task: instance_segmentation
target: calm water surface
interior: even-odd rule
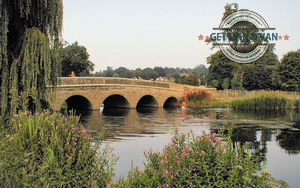
[[[205,108],[190,110],[191,109],[183,110],[179,108],[174,109],[150,108],[146,109],[101,109],[101,111],[88,111],[82,112],[81,118],[83,124],[91,129],[92,133],[105,129],[105,139],[104,143],[112,147],[116,155],[120,157],[115,169],[116,178],[126,174],[130,170],[131,166],[138,166],[143,170],[143,162],[147,160],[144,157],[143,152],[152,148],[152,150],[162,151],[163,146],[169,143],[175,128],[179,128],[181,132],[188,132],[191,130],[198,134],[207,133],[218,130],[223,128],[224,124],[230,125],[234,123],[236,127],[233,133],[233,142],[249,143],[250,148],[267,158],[266,169],[277,179],[285,180],[292,187],[300,187],[300,112],[293,111],[289,112],[264,114],[260,113],[243,113],[221,108]]]

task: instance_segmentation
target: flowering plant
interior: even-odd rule
[[[177,130],[172,138],[170,143],[164,147],[162,152],[151,151],[146,151],[145,155],[149,162],[145,166],[144,172],[135,167],[128,173],[128,179],[119,182],[121,186],[126,187],[261,187],[288,186],[285,182],[276,180],[265,170],[260,174],[258,162],[258,157],[248,149],[246,145],[242,146],[233,144],[231,140],[231,131],[226,135],[220,132],[204,134],[200,136],[193,133],[192,131],[187,134],[181,133]]]

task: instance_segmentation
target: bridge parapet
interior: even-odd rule
[[[102,77],[72,77],[74,78],[68,77],[60,77],[59,80],[60,85],[79,85],[98,84],[115,84],[134,85],[138,85],[155,87],[170,88],[170,84],[168,83],[157,82],[144,80],[140,80],[124,78],[120,78]]]
[[[212,94],[214,98],[216,94],[216,88],[212,88],[200,87],[170,83],[153,81],[141,80],[125,78],[100,77],[61,77],[60,79],[59,77],[60,84],[61,86],[70,85],[114,85],[112,84],[121,85],[136,85],[153,87],[166,88],[170,89],[181,90],[185,92],[183,93],[187,93],[194,90],[204,90]]]

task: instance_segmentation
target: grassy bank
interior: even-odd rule
[[[0,136],[0,185],[4,185],[4,187],[104,187],[111,182],[113,175],[113,166],[116,162],[116,158],[108,147],[98,151],[100,144],[94,143],[84,127],[78,121],[78,117],[70,116],[68,117],[54,113],[44,112],[44,113],[32,115],[28,113],[21,113],[18,115],[14,115],[10,121],[6,123],[2,122]]]
[[[217,91],[216,97],[212,98],[210,94],[204,94],[206,91],[202,91],[202,93],[192,92],[188,94],[187,102],[187,106],[192,108],[195,107],[208,107],[225,108],[230,107],[234,109],[257,110],[275,110],[296,108],[300,108],[300,95],[296,92],[271,91],[266,91],[262,90],[258,91],[242,91],[226,90],[221,91]]]
[[[246,145],[233,144],[231,137],[231,131],[211,133],[198,136],[192,133],[184,134],[177,130],[172,138],[170,143],[163,148],[163,152],[149,151],[144,153],[149,163],[145,163],[145,170],[141,171],[135,166],[128,174],[128,178],[112,182],[114,165],[116,164],[117,158],[109,147],[100,147],[100,143],[94,142],[88,132],[78,121],[78,117],[68,116],[47,112],[37,114],[21,113],[15,116],[8,122],[1,124],[0,139],[0,186],[9,187],[133,187],[216,187],[288,187],[285,182],[276,180],[265,170],[261,172],[259,167],[260,162],[258,157],[248,149]]]
[[[260,96],[257,96],[252,98],[248,98],[238,99],[231,102],[231,106],[233,109],[244,110],[249,110],[260,111],[264,110],[264,111],[268,110],[277,111],[275,110],[280,110],[291,109],[292,107],[293,101],[290,100],[284,97],[281,97],[269,95],[264,95]]]

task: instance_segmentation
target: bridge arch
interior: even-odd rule
[[[117,94],[113,94],[115,95],[111,95],[108,97],[103,101],[104,107],[105,108],[130,108],[130,106],[128,101],[124,96]]]
[[[169,108],[177,106],[179,101],[176,97],[169,97],[164,103],[163,107],[165,108]]]
[[[74,95],[70,97],[65,100],[65,101],[67,105],[68,110],[74,109],[75,110],[82,110],[93,109],[93,107],[90,101],[85,97],[81,95]]]
[[[156,99],[151,95],[146,95],[142,97],[138,102],[136,108],[143,107],[158,107],[158,103]]]

